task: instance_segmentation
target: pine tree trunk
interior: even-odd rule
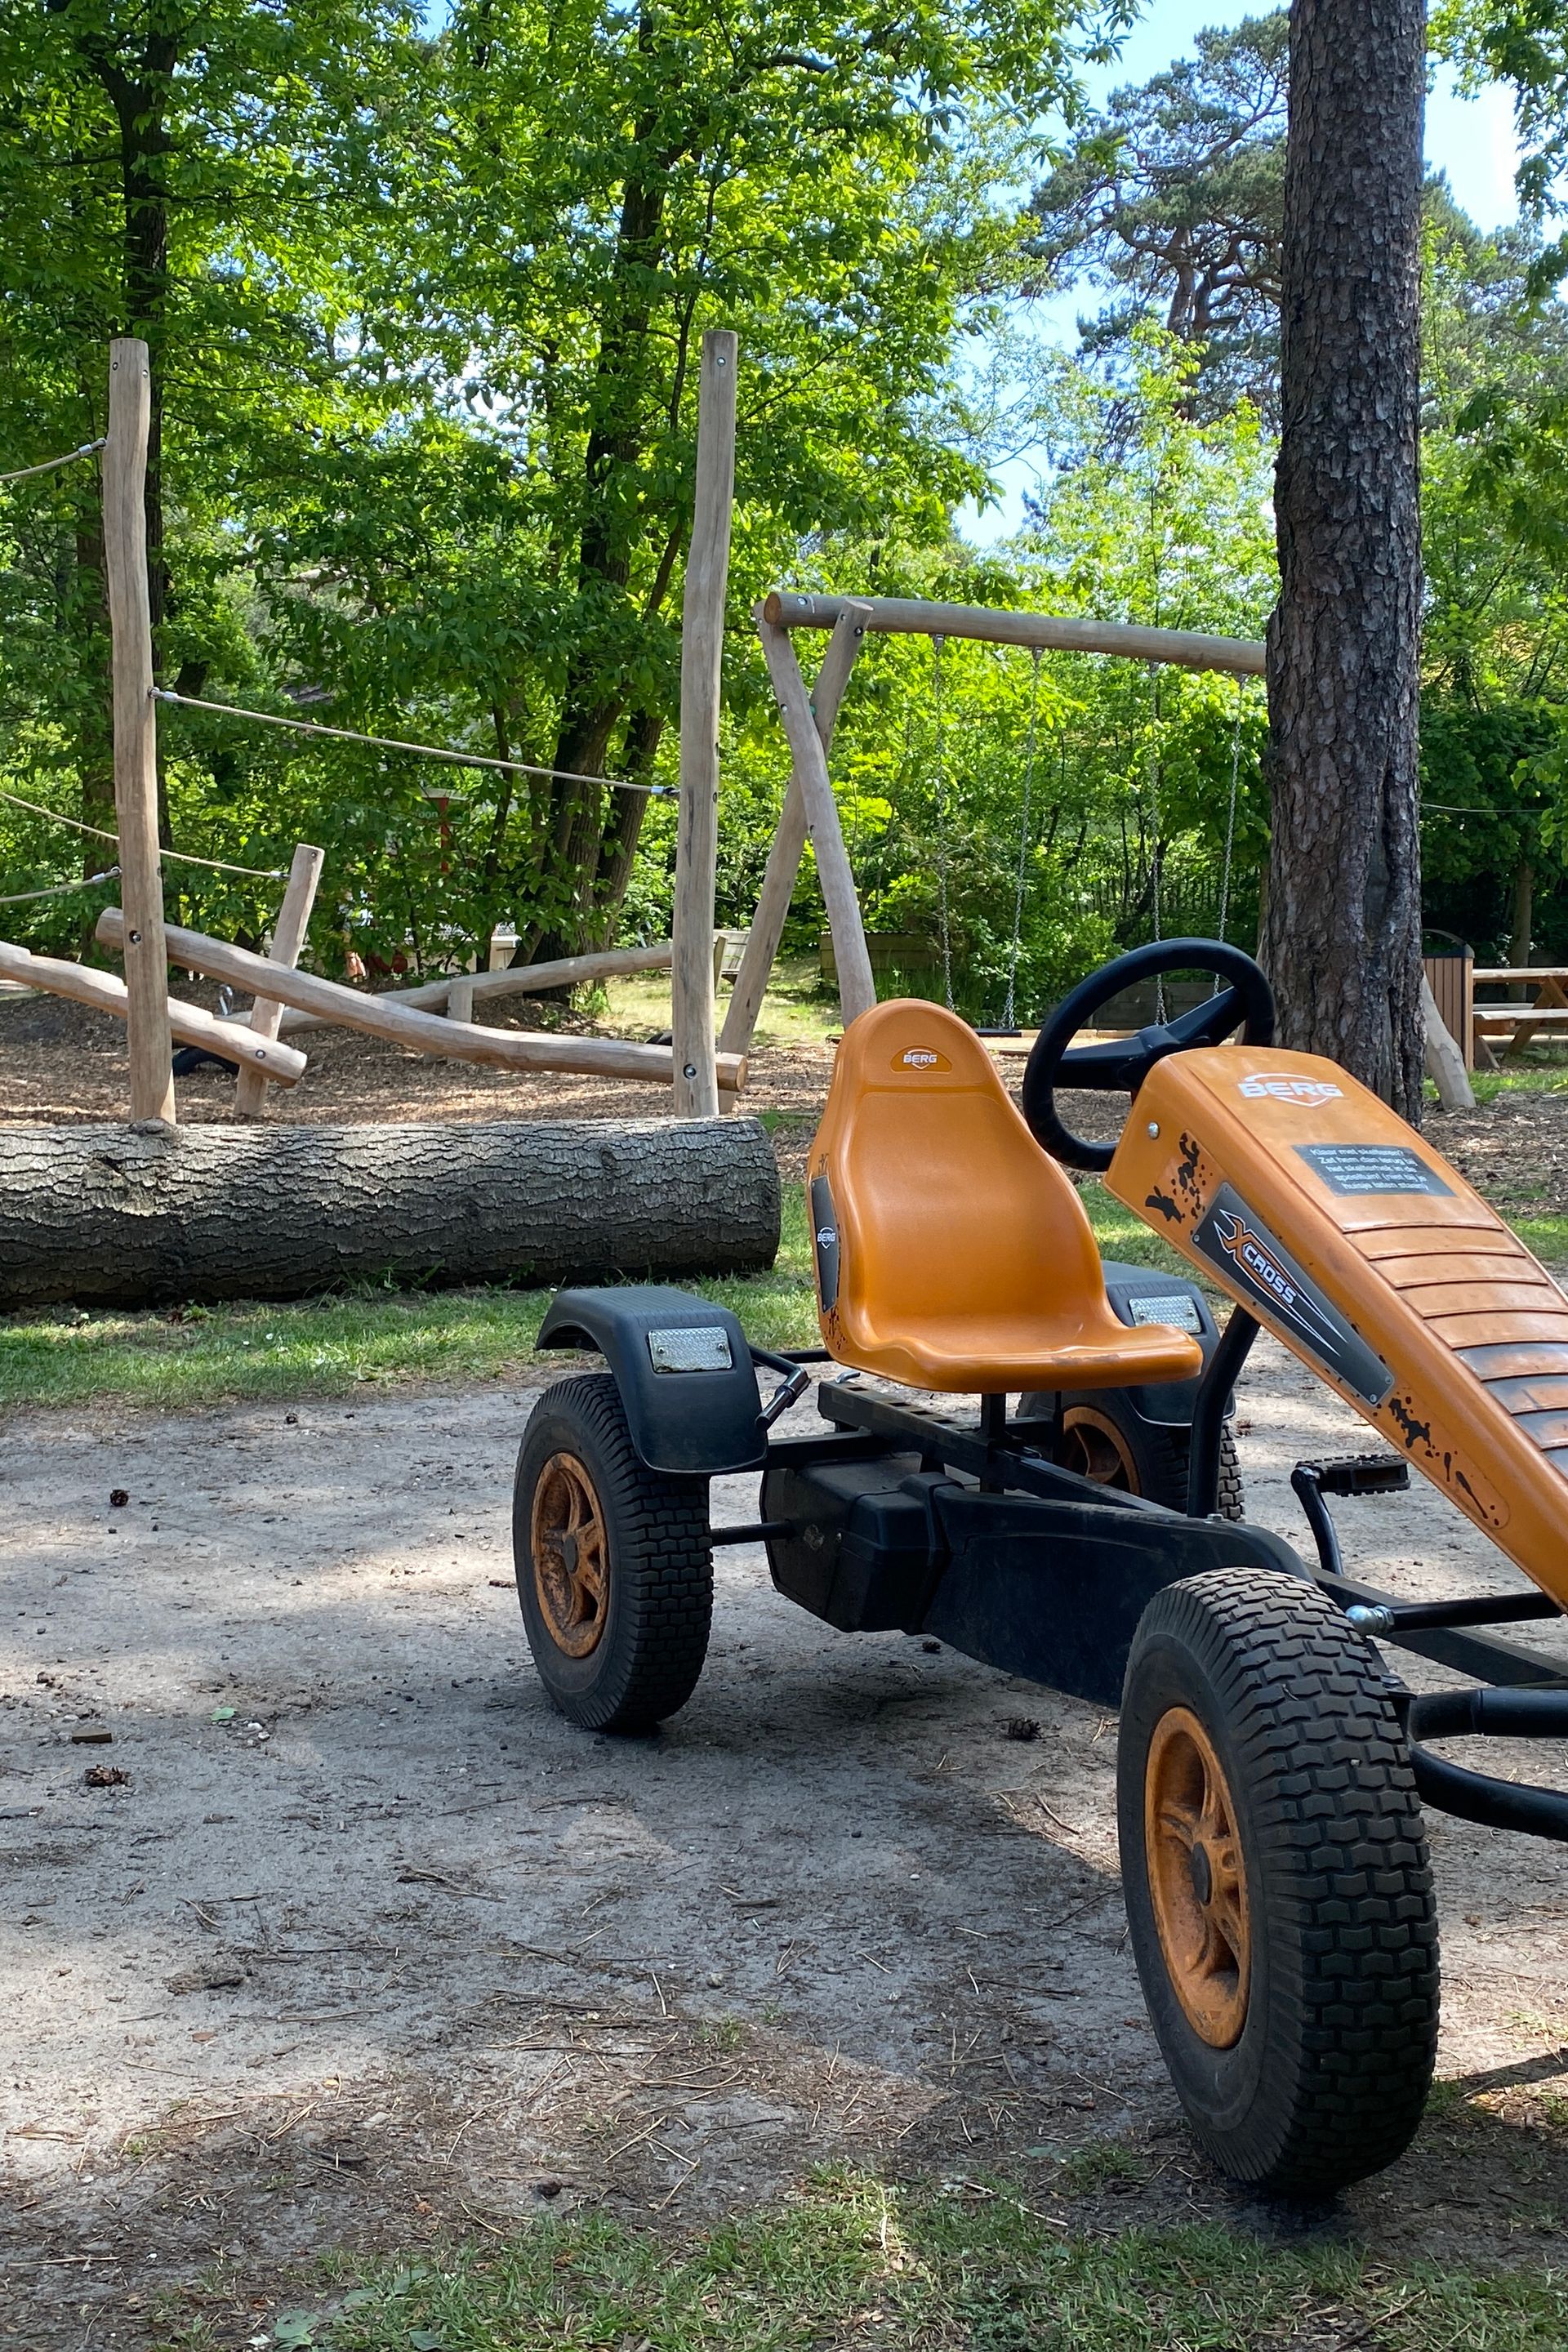
[[[665,1279],[767,1268],[779,1241],[780,1184],[770,1140],[753,1119],[561,1121],[237,1129],[192,1126],[0,1127],[0,1311],[65,1302],[121,1306],[310,1296],[368,1278],[420,1284],[545,1283],[633,1275]]]
[[[1423,1065],[1417,760],[1420,569],[1417,432],[1419,268],[1425,20],[1421,0],[1292,0],[1281,338],[1282,434],[1275,497],[1282,591],[1268,631],[1272,836],[1263,956],[1279,1000],[1280,1044],[1332,1056],[1406,1117],[1418,1118]]]

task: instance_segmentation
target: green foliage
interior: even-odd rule
[[[1233,758],[1238,788],[1226,929],[1232,939],[1252,936],[1268,820],[1260,764],[1266,722],[1260,690],[1217,674],[1149,669],[1120,660],[1006,649],[966,640],[873,635],[861,649],[837,722],[831,763],[843,828],[872,933],[915,942],[919,958],[883,973],[883,992],[942,993],[942,904],[945,887],[954,1000],[968,1017],[994,1024],[1005,1009],[1017,915],[1016,1013],[1032,1019],[1083,971],[1152,930],[1157,840],[1163,931],[1215,931],[1220,925]],[[939,548],[830,541],[794,569],[791,585],[1260,635],[1273,591],[1268,449],[1256,415],[1244,405],[1209,425],[1185,415],[1196,357],[1175,339],[1144,328],[1134,341],[1131,380],[1111,388],[1086,366],[1062,364],[1041,388],[1036,424],[1058,459],[1050,492],[1014,543],[984,558],[950,541]],[[720,919],[748,922],[787,778],[787,755],[758,655],[742,636],[733,648],[732,715],[723,738]],[[668,921],[674,824],[668,810],[650,814],[633,906],[651,937]],[[793,937],[816,940],[822,913],[809,858],[792,908]],[[814,640],[799,633],[803,664],[810,670]]]
[[[719,16],[689,1],[460,1],[437,33],[399,0],[216,0],[192,13],[123,0],[0,0],[0,88],[19,133],[0,164],[7,320],[0,464],[70,446],[101,425],[106,338],[132,328],[153,346],[159,450],[149,497],[160,668],[182,689],[591,774],[668,778],[701,331],[720,321],[740,331],[742,370],[734,619],[813,534],[930,541],[984,475],[944,428],[960,311],[996,276],[1014,228],[992,188],[1026,120],[1070,94],[1071,44],[1127,13],[1049,0],[923,0],[869,29],[806,0],[772,0]],[[315,953],[330,964],[347,949],[438,964],[511,916],[526,940],[602,932],[627,887],[646,798],[557,777],[479,777],[165,709],[166,803],[176,845],[270,868],[303,836],[329,849]],[[101,572],[91,477],[84,468],[0,502],[5,574],[0,769],[48,805],[100,822],[109,804]],[[272,893],[179,868],[180,914],[253,938]],[[7,879],[53,882],[79,866],[69,839],[8,811],[0,828]],[[39,908],[20,927],[34,945],[68,945],[83,912],[70,900]]]
[[[134,328],[154,352],[157,444],[149,507],[161,674],[184,693],[638,784],[671,785],[700,333],[720,321],[741,333],[740,442],[723,719],[720,919],[748,921],[781,800],[787,759],[748,609],[773,584],[912,595],[1259,635],[1276,589],[1268,501],[1284,37],[1279,11],[1199,37],[1191,58],[1086,118],[1071,94],[1072,64],[1127,17],[1120,0],[914,0],[895,23],[851,24],[814,0],[756,0],[721,18],[687,0],[462,0],[438,22],[407,0],[255,1],[0,0],[0,89],[12,134],[0,154],[0,470],[75,446],[102,429],[107,338]],[[1163,929],[1253,936],[1267,837],[1262,692],[1212,675],[885,637],[858,662],[834,746],[835,786],[889,989],[942,993],[943,900],[955,1003],[974,1019],[1029,1018],[1096,961]],[[1527,867],[1540,944],[1564,954],[1563,554],[1568,553],[1568,338],[1531,231],[1481,237],[1436,186],[1428,194],[1425,446],[1427,583],[1424,835],[1429,919],[1504,954]],[[575,938],[660,936],[669,927],[674,803],[558,776],[465,770],[162,708],[166,834],[178,849],[271,871],[303,837],[329,852],[310,952],[317,966],[445,967],[511,919],[528,954]],[[0,787],[108,830],[112,824],[100,532],[91,464],[0,490]],[[1521,1],[1466,0],[1444,37],[1525,79],[1547,126],[1558,33]],[[102,870],[112,852],[0,801],[0,897]],[[254,944],[274,914],[278,884],[170,863],[171,912]],[[1044,486],[1017,539],[980,556],[953,528],[1007,447],[1044,452]],[[1110,290],[1078,356],[1033,348],[1026,314],[1043,264]],[[76,949],[113,887],[7,908],[6,932],[55,951]],[[790,915],[791,946],[815,950],[822,910],[809,856]],[[1037,123],[1058,103],[1069,127],[1043,174]]]
[[[1525,214],[1538,222],[1553,212],[1568,166],[1568,23],[1557,0],[1439,0],[1431,16],[1429,37],[1434,50],[1454,61],[1471,88],[1494,79],[1513,85],[1521,159],[1516,181]],[[1542,293],[1568,271],[1568,237],[1538,253],[1531,267],[1531,291]]]
[[[1510,959],[1520,877],[1535,899],[1534,943],[1554,956],[1568,953],[1568,908],[1558,905],[1564,875],[1562,818],[1568,709],[1563,552],[1568,546],[1568,315],[1559,302],[1536,303],[1529,290],[1535,240],[1521,230],[1484,237],[1447,203],[1428,208],[1424,334],[1424,548],[1427,583],[1422,734],[1424,880],[1428,921],[1468,938],[1485,960]]]

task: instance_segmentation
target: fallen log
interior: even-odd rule
[[[410,988],[378,992],[376,1001],[413,1010],[440,1011],[447,1007],[453,989],[465,989],[473,1003],[513,994],[542,993],[612,978],[670,968],[673,946],[668,941],[645,947],[588,953],[530,966],[508,967],[487,972],[453,974]],[[319,1014],[286,1011],[279,1033],[286,1035],[333,1024]]]
[[[181,927],[166,926],[166,950],[171,961],[301,1011],[319,1013],[342,1024],[426,1054],[522,1071],[558,1070],[667,1085],[674,1082],[671,1048],[574,1034],[500,1031],[448,1022],[442,1017],[399,1005],[386,996],[368,995],[310,973],[275,965],[268,959]],[[125,921],[121,909],[110,907],[99,919],[96,935],[102,943],[119,950],[125,941]],[[719,1056],[720,1084],[734,1091],[744,1086],[744,1057],[732,1055]]]
[[[308,1063],[304,1053],[252,1031],[247,1024],[223,1020],[198,1007],[169,1000],[171,1034],[182,1042],[226,1056],[242,1069],[254,1068],[276,1083],[291,1087],[303,1074]],[[124,982],[114,975],[67,961],[43,957],[8,942],[0,942],[0,979],[16,982],[79,1003],[125,1022],[129,994]]]
[[[779,1238],[780,1187],[770,1139],[754,1119],[564,1121],[254,1128],[141,1125],[0,1128],[0,1310],[64,1303],[117,1307],[311,1296],[366,1278],[419,1285],[541,1284],[633,1276],[668,1279],[762,1270],[772,1265]]]

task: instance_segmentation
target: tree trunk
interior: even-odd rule
[[[1513,884],[1511,937],[1510,961],[1514,968],[1523,969],[1530,965],[1532,940],[1533,867],[1530,859],[1521,856],[1516,863]],[[1527,986],[1517,985],[1509,992],[1517,1002],[1529,1002],[1530,992]]]
[[[75,745],[79,788],[79,821],[112,836],[118,829],[113,778],[112,723],[108,686],[109,653],[103,535],[97,482],[93,483],[94,511],[81,516],[75,528],[73,546],[75,573],[71,618],[88,666],[98,672],[89,688],[84,678],[77,698]],[[101,872],[116,860],[114,843],[89,835],[81,837],[81,869],[84,878]],[[85,960],[97,958],[93,929],[97,908],[90,905],[81,919],[77,952]]]
[[[1419,265],[1425,13],[1420,0],[1292,0],[1281,338],[1282,434],[1275,495],[1282,592],[1268,629],[1272,835],[1264,955],[1279,1006],[1281,1044],[1335,1058],[1407,1118],[1418,1118],[1423,1065],[1417,756],[1420,568],[1417,430]]]
[[[129,66],[111,54],[96,33],[78,37],[78,53],[100,83],[115,113],[119,134],[120,192],[122,208],[121,334],[144,339],[149,346],[151,409],[144,486],[149,604],[155,680],[161,680],[168,601],[162,443],[169,263],[169,204],[165,173],[171,145],[166,118],[174,74],[180,62],[182,33],[155,21],[147,27],[141,49]],[[157,782],[159,839],[166,846],[171,837],[164,762],[160,749]]]
[[[775,1258],[781,1197],[773,1148],[758,1122],[727,1118],[703,1121],[548,1122],[251,1129],[144,1126],[0,1127],[0,1311],[59,1303],[131,1307],[235,1297],[296,1298],[386,1276],[413,1284],[548,1283],[636,1275],[665,1279],[766,1269]]]

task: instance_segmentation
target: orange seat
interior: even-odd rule
[[[1198,1342],[1169,1325],[1124,1326],[1110,1307],[1090,1223],[1068,1178],[1033,1139],[982,1042],[956,1015],[920,1001],[885,1003],[854,1020],[841,1042],[826,1108],[809,1159],[809,1202],[816,1243],[819,1314],[825,1343],[837,1360],[916,1388],[982,1393],[1120,1386],[1191,1378],[1203,1368]]]

